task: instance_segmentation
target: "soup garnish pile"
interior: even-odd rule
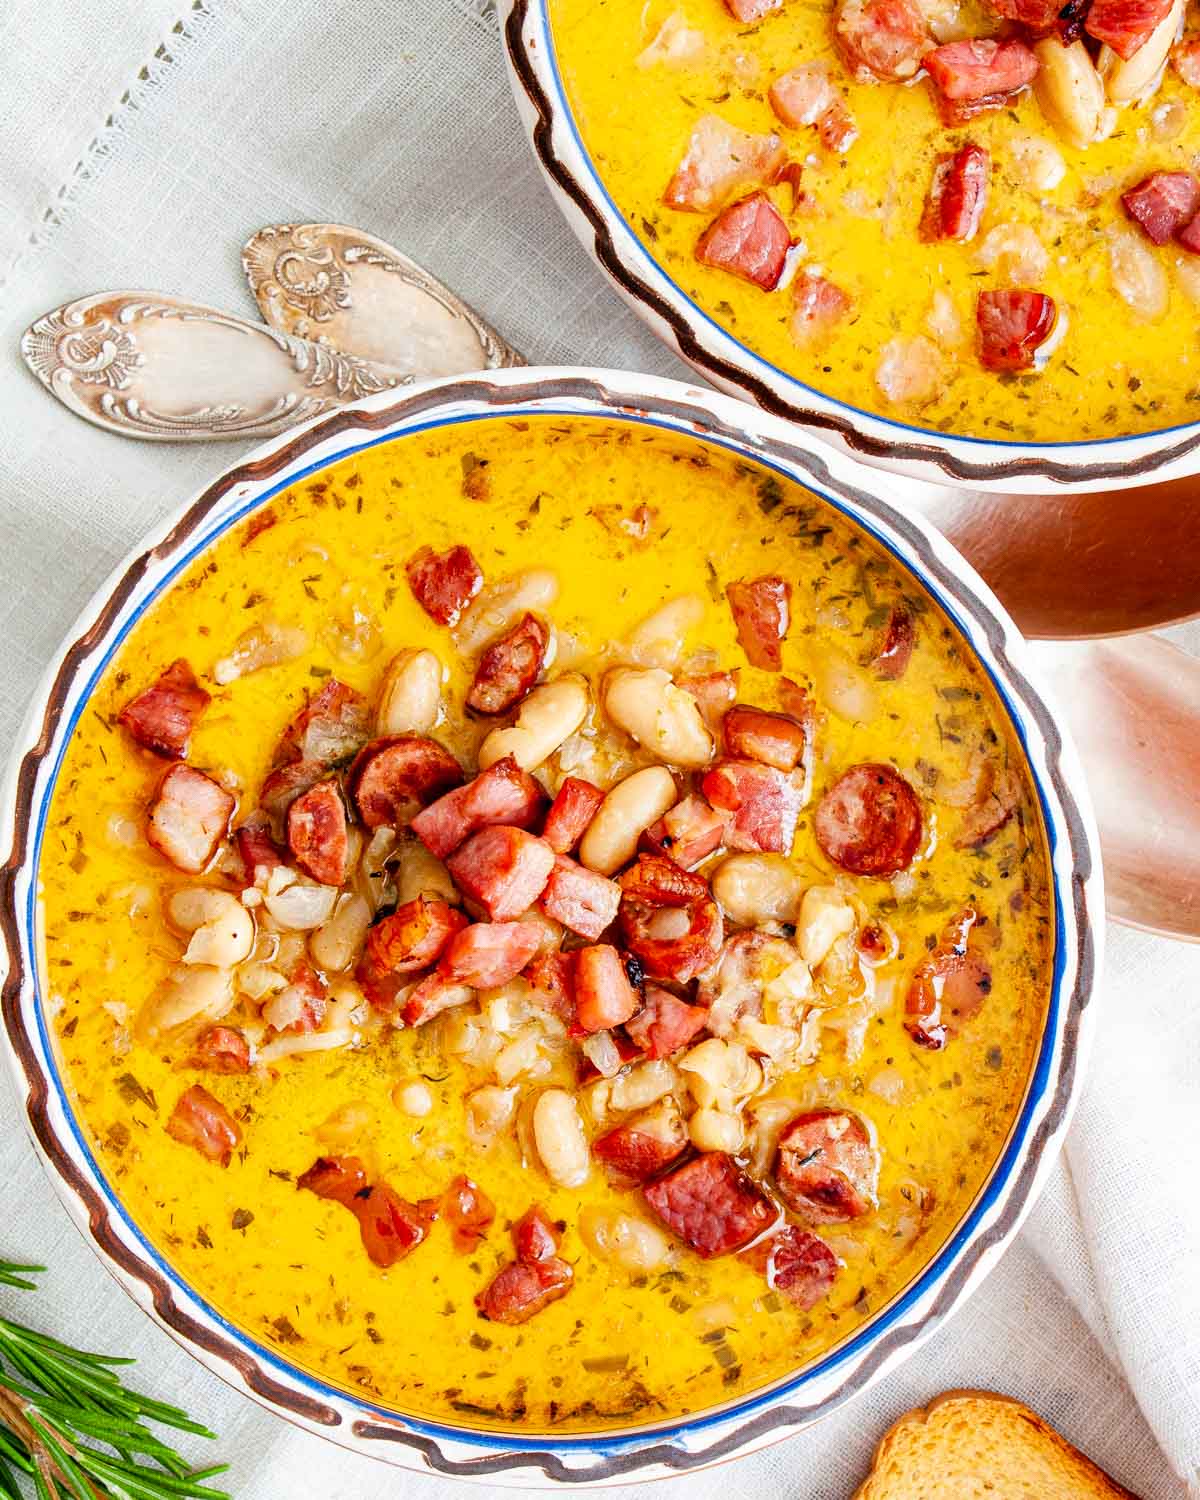
[[[1006,716],[954,628],[875,542],[801,487],[699,441],[600,419],[491,419],[392,441],[296,484],[203,551],[135,627],[79,720],[60,773],[41,862],[49,998],[71,1095],[103,1169],[146,1236],[221,1313],[301,1366],[373,1401],[455,1422],[566,1431],[679,1416],[751,1390],[809,1363],[879,1311],[933,1256],[989,1176],[1023,1097],[1046,1003],[1053,926],[1040,815]]]
[[[606,0],[547,0],[566,92],[596,170],[635,234],[690,299],[756,354],[813,388],[861,410],[947,433],[1003,440],[1070,441],[1143,433],[1197,420],[1200,397],[1200,35],[1183,37],[1185,0],[909,0]]]

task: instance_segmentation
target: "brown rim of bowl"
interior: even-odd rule
[[[954,1307],[986,1252],[1009,1237],[1023,1215],[1048,1142],[1062,1128],[1073,1098],[1081,1023],[1091,996],[1097,957],[1086,886],[1095,873],[1086,817],[1064,776],[1062,736],[1032,683],[1008,656],[1003,625],[967,582],[941,562],[924,531],[856,486],[834,477],[819,454],[777,438],[756,441],[721,417],[682,400],[609,391],[599,377],[513,372],[519,380],[497,385],[482,377],[451,380],[389,402],[339,409],[272,445],[269,453],[230,468],[206,489],[158,544],[137,556],[116,583],[93,622],[68,646],[47,693],[36,740],[23,755],[16,774],[13,843],[0,873],[0,922],[7,954],[2,1010],[10,1044],[28,1089],[27,1122],[36,1144],[60,1181],[87,1211],[89,1233],[105,1264],[145,1287],[158,1319],[179,1343],[202,1350],[236,1389],[235,1372],[252,1394],[273,1410],[335,1436],[344,1419],[333,1406],[274,1380],[253,1353],[198,1321],[177,1303],[169,1278],[146,1257],[133,1251],[113,1228],[109,1206],[60,1142],[49,1116],[50,1089],[21,1016],[20,997],[27,981],[17,903],[17,879],[27,860],[34,789],[79,665],[104,637],[150,563],[168,558],[233,488],[270,478],[334,435],[377,432],[397,420],[457,401],[483,401],[496,415],[532,400],[581,399],[621,413],[685,423],[696,437],[728,441],[745,453],[796,465],[820,487],[859,506],[905,538],[929,578],[982,629],[1014,695],[1045,741],[1046,776],[1064,814],[1062,830],[1072,853],[1070,901],[1077,933],[1074,987],[1062,996],[1062,1050],[1054,1070],[1052,1095],[1005,1184],[1003,1207],[942,1280],[926,1312],[913,1322],[900,1322],[865,1351],[835,1391],[808,1405],[774,1404],[690,1453],[648,1430],[645,1446],[631,1445],[636,1432],[620,1434],[627,1446],[587,1467],[568,1466],[552,1448],[487,1453],[464,1461],[447,1457],[436,1439],[405,1428],[406,1418],[353,1420],[349,1432],[361,1442],[402,1445],[421,1454],[429,1468],[452,1477],[482,1477],[519,1469],[539,1469],[548,1479],[576,1485],[611,1482],[653,1464],[678,1474],[709,1465],[825,1415],[868,1384],[886,1362],[937,1327]],[[617,1434],[565,1434],[563,1446],[598,1444]],[[459,1430],[413,1418],[454,1438]],[[770,1400],[770,1387],[743,1399]],[[346,1404],[362,1407],[353,1395],[335,1392]],[[326,1384],[298,1370],[305,1383]],[[474,1432],[464,1427],[460,1440],[470,1442]]]

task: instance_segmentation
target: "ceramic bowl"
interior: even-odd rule
[[[555,49],[548,0],[502,0],[504,44],[516,101],[536,156],[555,199],[578,237],[612,284],[653,332],[695,369],[720,388],[787,417],[868,464],[938,482],[1033,494],[1047,489],[1098,490],[1194,474],[1200,469],[1200,422],[1138,435],[1077,442],[1012,442],[956,436],[891,419],[833,399],[769,362],[722,328],[675,281],[648,241],[619,210],[585,145],[571,109]]]
[[[39,688],[10,765],[5,814],[10,851],[3,870],[0,909],[8,960],[3,1002],[8,1048],[32,1134],[66,1206],[116,1279],[156,1321],[211,1369],[276,1412],[351,1449],[401,1465],[504,1484],[581,1486],[681,1473],[762,1447],[810,1424],[892,1369],[947,1317],[994,1264],[1051,1168],[1079,1085],[1101,943],[1103,903],[1096,837],[1075,754],[1029,676],[1023,640],[984,584],[938,534],[871,492],[872,474],[776,418],[736,400],[676,383],[618,372],[522,369],[432,383],[354,403],[274,439],[216,478],[120,567],[84,611]],[[1020,1114],[985,1186],[955,1231],[914,1281],[839,1346],[782,1382],[688,1419],[587,1435],[504,1434],[417,1420],[332,1388],[283,1359],[205,1304],[136,1228],[72,1112],[48,1023],[39,915],[39,861],[51,798],[67,744],[106,666],[134,624],[201,551],[292,482],[370,446],[443,424],[543,413],[592,415],[703,438],[796,479],[873,536],[938,603],[997,689],[1027,758],[1050,839],[1057,954],[1046,1021]]]

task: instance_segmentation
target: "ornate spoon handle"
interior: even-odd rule
[[[21,354],[37,378],[73,412],[110,431],[151,441],[212,440],[267,437],[347,401],[412,381],[411,373],[181,299],[153,292],[122,291],[95,294],[58,307],[37,320],[21,337]]]

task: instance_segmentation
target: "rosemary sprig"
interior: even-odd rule
[[[226,1464],[197,1470],[144,1424],[148,1422],[210,1439],[216,1436],[175,1406],[155,1400],[125,1386],[115,1370],[135,1361],[79,1350],[20,1324],[0,1317],[0,1500],[139,1500],[230,1500],[227,1494],[205,1483],[226,1470]],[[36,1291],[34,1276],[46,1268],[0,1261],[0,1286]]]

